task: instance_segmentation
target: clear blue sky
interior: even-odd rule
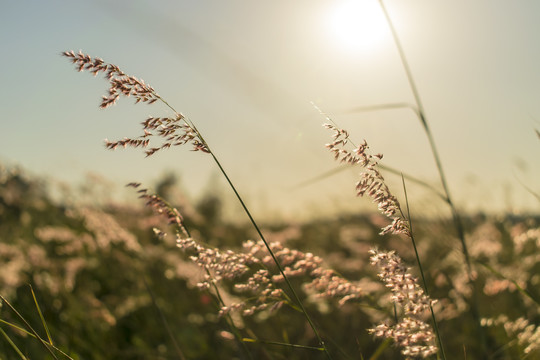
[[[324,146],[330,135],[320,126],[325,120],[311,106],[313,101],[351,133],[356,142],[366,139],[375,152],[385,153],[385,164],[438,185],[436,170],[421,126],[409,109],[363,113],[353,112],[358,107],[385,103],[414,102],[394,44],[387,29],[376,24],[366,30],[374,43],[361,49],[346,44],[336,33],[331,19],[341,1],[250,1],[246,0],[152,1],[117,0],[113,1],[13,1],[1,0],[0,33],[3,55],[0,60],[2,127],[0,134],[0,161],[66,182],[80,182],[88,173],[101,174],[119,186],[132,180],[150,184],[168,170],[180,173],[185,190],[198,194],[215,170],[209,157],[180,148],[147,159],[137,150],[109,152],[104,149],[103,140],[139,135],[139,124],[147,115],[164,116],[168,110],[160,106],[132,105],[132,99],[121,99],[116,107],[101,111],[97,104],[108,86],[103,79],[76,73],[60,52],[73,49],[96,55],[151,84],[162,96],[197,124],[250,204],[259,212],[281,210],[297,216],[335,209],[361,207],[352,194],[357,173],[347,171],[299,188],[294,186],[336,167]],[[539,203],[524,189],[520,182],[540,193],[540,142],[534,129],[540,129],[540,20],[540,1],[477,0],[431,1],[426,0],[390,1],[384,2],[393,18],[418,87],[449,181],[458,203],[467,209],[526,209],[538,211]],[[437,207],[438,202],[420,188],[410,187],[417,209]],[[400,180],[388,175],[396,193],[401,194]],[[371,8],[369,19],[381,18],[380,8]]]

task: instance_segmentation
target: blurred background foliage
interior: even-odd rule
[[[107,191],[89,184],[80,188],[79,199],[94,199],[92,204],[62,196],[53,198],[50,183],[13,168],[0,169],[0,293],[46,338],[29,286],[33,287],[55,345],[75,359],[248,359],[323,359],[325,354],[309,350],[257,343],[238,344],[231,335],[227,322],[218,316],[219,304],[211,294],[196,287],[202,271],[176,246],[172,237],[157,238],[152,229],[158,227],[172,233],[165,220],[145,207],[143,202],[131,204],[107,201]],[[396,359],[400,351],[373,338],[366,331],[393,313],[388,295],[369,263],[368,250],[373,247],[395,250],[414,270],[415,258],[410,244],[397,237],[380,237],[378,233],[386,220],[377,214],[344,214],[331,218],[317,218],[300,223],[274,222],[263,225],[269,241],[279,241],[288,247],[320,255],[325,264],[349,280],[358,281],[367,293],[366,298],[340,306],[335,302],[301,295],[336,359]],[[540,267],[538,216],[488,216],[477,214],[464,218],[479,289],[477,296],[482,318],[496,319],[502,315],[513,321],[522,317],[528,321],[528,331],[534,335],[540,319],[538,310]],[[469,313],[473,290],[468,285],[458,242],[453,232],[450,220],[434,216],[413,219],[414,229],[432,297],[439,300],[435,307],[448,358],[490,359],[518,359],[538,356],[538,335],[524,339],[522,332],[497,325],[487,327],[487,350],[475,340],[475,324]],[[167,173],[154,184],[155,192],[178,208],[194,237],[221,249],[240,249],[243,241],[256,238],[256,233],[244,223],[227,221],[223,215],[224,199],[213,186],[191,204],[179,188],[177,175]],[[318,345],[302,314],[284,306],[277,314],[261,313],[252,317],[234,318],[244,337],[312,346]],[[43,344],[1,322],[1,327],[29,359],[47,359]],[[0,338],[0,359],[20,359],[5,338]],[[0,319],[25,327],[5,304],[0,310]],[[231,284],[225,284],[223,290],[229,300],[238,297]],[[301,290],[302,279],[294,279],[294,285]]]

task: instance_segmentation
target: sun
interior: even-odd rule
[[[356,52],[369,52],[374,50],[383,43],[383,40],[388,33],[388,27],[382,11],[377,0],[346,0],[337,3],[337,7],[330,13],[329,24],[331,34],[337,44],[345,49]]]

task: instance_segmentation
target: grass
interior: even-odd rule
[[[110,86],[100,105],[103,109],[114,105],[122,95],[172,112],[173,116],[145,118],[140,137],[105,142],[109,150],[129,147],[142,149],[147,158],[174,147],[188,147],[207,156],[215,163],[248,218],[250,227],[228,223],[219,218],[219,199],[195,213],[181,207],[166,193],[158,195],[136,183],[129,184],[147,207],[110,204],[97,208],[53,202],[37,181],[4,169],[1,177],[0,210],[5,219],[0,226],[0,233],[6,241],[0,244],[0,301],[0,355],[7,359],[51,358],[136,359],[238,358],[243,359],[384,359],[407,358],[470,359],[532,359],[540,356],[538,269],[539,271],[540,217],[473,217],[461,213],[453,201],[419,93],[399,39],[382,1],[380,2],[393,34],[416,104],[389,104],[359,109],[372,110],[406,106],[413,109],[426,133],[439,174],[442,191],[413,176],[401,174],[405,198],[405,209],[388,186],[382,173],[400,173],[381,164],[383,156],[370,150],[367,141],[357,142],[328,116],[329,152],[341,164],[357,168],[360,174],[355,189],[358,196],[371,198],[378,209],[372,216],[346,215],[336,219],[316,220],[298,225],[265,223],[255,219],[215,153],[193,121],[181,113],[142,80],[124,73],[118,66],[80,52],[67,51],[63,53],[80,70],[103,75]],[[414,230],[405,181],[429,187],[451,210],[451,219],[415,218]]]
[[[250,228],[218,219],[210,229],[204,220],[196,222],[186,215],[183,220],[193,236],[206,229],[208,236],[190,248],[177,246],[176,225],[169,225],[170,215],[131,205],[112,204],[98,209],[71,209],[55,212],[63,204],[42,205],[47,196],[35,191],[36,200],[26,197],[24,207],[32,221],[24,227],[16,220],[1,223],[1,231],[9,241],[0,245],[0,255],[3,263],[2,284],[9,279],[11,286],[2,286],[2,294],[43,340],[39,341],[14,312],[5,303],[0,312],[2,335],[0,354],[7,359],[21,359],[7,339],[27,358],[42,358],[47,350],[42,345],[51,343],[72,358],[125,359],[149,358],[164,359],[180,357],[177,347],[185,358],[327,358],[302,313],[288,295],[282,281],[275,282],[273,288],[285,292],[266,297],[267,307],[245,315],[242,311],[263,305],[258,299],[266,288],[248,290],[260,270],[268,270],[270,280],[279,273],[261,243],[246,243],[254,234]],[[479,301],[485,314],[485,329],[491,339],[486,353],[475,338],[475,322],[468,306],[471,294],[459,249],[450,252],[439,244],[458,240],[448,235],[449,219],[430,219],[416,217],[413,230],[430,297],[437,300],[433,307],[447,359],[464,358],[464,348],[468,359],[484,358],[505,359],[535,358],[539,349],[524,350],[534,344],[539,294],[535,278],[539,264],[536,248],[538,240],[538,217],[518,218],[465,217],[464,224],[472,244],[471,255],[482,291]],[[277,259],[291,268],[286,272],[334,358],[396,359],[403,350],[391,339],[370,335],[368,331],[382,324],[397,325],[404,316],[405,303],[392,304],[392,296],[396,294],[379,279],[377,267],[370,264],[369,251],[372,247],[397,251],[405,268],[415,263],[415,251],[405,237],[393,235],[379,236],[381,225],[387,224],[384,216],[343,215],[338,218],[326,219],[294,225],[262,225]],[[221,269],[231,269],[240,255],[250,267],[237,277],[227,278]],[[310,268],[316,272],[290,273],[305,265],[308,252],[325,260],[323,264],[311,257]],[[10,186],[10,197],[32,186],[32,178],[17,187]],[[216,261],[205,263],[213,277],[208,277],[198,261],[207,259],[206,254]],[[242,305],[220,316],[223,305]],[[157,226],[167,233],[156,236],[152,228]],[[420,318],[430,323],[429,308]],[[33,299],[27,283],[32,283],[37,301]],[[503,314],[508,318],[506,324],[496,320]],[[520,325],[519,318],[527,319],[528,325]],[[52,224],[49,213],[58,213]],[[196,286],[208,281],[210,287]],[[410,269],[411,273],[420,275],[418,270]],[[359,295],[342,301],[347,295]],[[6,214],[16,214],[14,207]],[[36,302],[43,316],[41,321]]]

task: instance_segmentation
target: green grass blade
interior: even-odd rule
[[[9,307],[26,326],[35,336],[42,344],[51,355],[54,359],[58,360],[57,356],[54,353],[49,346],[38,334],[23,316],[1,295],[0,294],[0,299]]]
[[[446,202],[446,196],[444,195],[438,190],[433,186],[426,182],[411,175],[403,173],[394,168],[382,164],[378,164],[379,168],[395,175],[404,176],[406,180],[417,184],[431,191],[441,199]],[[311,178],[303,181],[291,187],[290,186],[290,190],[295,190],[303,187],[312,184],[330,177],[340,172],[351,169],[346,165],[342,165],[327,171]]]
[[[261,343],[265,344],[281,346],[288,347],[304,349],[324,352],[326,348],[322,347],[314,347],[296,344],[287,343],[274,341],[269,341],[256,339],[248,338],[242,338],[243,343],[244,342],[255,343]]]
[[[510,279],[495,269],[491,266],[485,263],[477,261],[476,263],[484,267],[491,272],[497,276],[514,284],[518,290],[520,292],[531,300],[535,303],[540,306],[540,301],[534,298],[532,294],[518,284],[516,280]]]
[[[364,106],[359,106],[348,110],[347,113],[352,113],[367,112],[384,110],[399,109],[405,108],[406,109],[410,109],[416,113],[419,111],[413,104],[407,103],[383,103],[385,104],[380,104]]]
[[[247,357],[251,360],[253,359],[253,357],[242,338],[240,331],[234,322],[230,313],[227,313],[225,316],[227,325],[231,331],[235,338],[235,340],[245,353]],[[215,292],[215,296],[218,302],[219,307],[225,306],[225,303],[218,287],[216,283],[212,282],[212,286]],[[209,269],[205,267],[205,270],[208,276],[211,276]]]
[[[429,292],[423,269],[419,255],[414,236],[409,204],[405,182],[403,175],[402,177],[402,181],[404,192],[405,197],[407,214],[407,218],[409,225],[410,233],[410,237],[414,250],[416,258],[420,272],[423,284],[425,293],[429,296]],[[444,360],[446,360],[445,350],[443,345],[434,311],[431,303],[430,302],[429,307],[437,340],[439,347],[440,354]]]
[[[377,360],[382,354],[385,349],[391,344],[392,340],[388,338],[387,338],[380,344],[373,354],[369,359],[370,360]]]
[[[53,343],[51,335],[48,327],[44,318],[41,310],[35,295],[35,293],[31,285],[29,284],[27,285],[29,286],[35,304],[43,326],[46,332],[48,340],[50,345],[53,345]]]
[[[6,321],[2,319],[0,319],[0,323],[2,323],[11,327],[18,330],[19,331],[25,333],[25,334],[34,338],[37,339],[36,335],[12,323]],[[51,347],[64,356],[68,359],[71,360],[75,360],[63,351],[54,345],[51,345]]]
[[[28,360],[21,351],[15,344],[11,339],[4,331],[0,326],[0,333],[4,336],[7,341],[17,353],[21,359],[26,360]]]
[[[2,319],[0,319],[0,323],[2,323],[9,326],[14,328],[21,332],[26,333],[24,334],[34,337],[36,336],[30,332],[29,332],[23,328],[19,327],[19,326],[12,323],[6,321]]]

